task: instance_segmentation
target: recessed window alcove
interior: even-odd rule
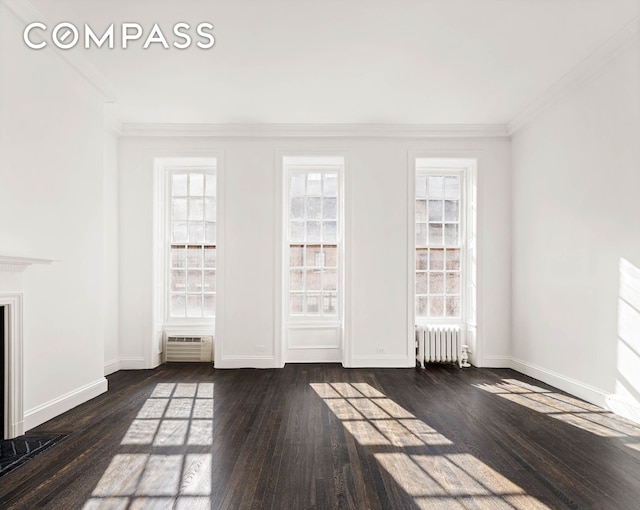
[[[0,255],[0,312],[2,316],[0,323],[2,330],[2,355],[0,359],[2,371],[1,398],[2,414],[1,412],[2,437],[8,439],[24,434],[23,375],[23,278],[22,274],[31,264],[50,264],[53,260]]]

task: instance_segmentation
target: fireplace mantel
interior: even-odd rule
[[[52,259],[32,258],[19,256],[0,255],[0,271],[21,272],[25,271],[26,268],[34,264],[50,264],[55,261]]]

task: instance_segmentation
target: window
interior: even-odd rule
[[[285,164],[287,188],[286,220],[288,316],[293,319],[307,317],[340,319],[341,248],[341,203],[340,199],[342,158],[285,158]]]
[[[465,254],[464,205],[464,171],[447,168],[440,169],[420,164],[418,158],[415,186],[415,311],[417,321],[428,319],[437,321],[462,322],[464,309],[463,262]]]
[[[168,319],[187,318],[210,318],[215,316],[216,292],[216,177],[213,169],[204,170],[172,169],[169,172],[169,184],[168,259],[169,282],[168,301]]]

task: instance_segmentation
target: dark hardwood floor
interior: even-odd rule
[[[336,365],[288,365],[282,370],[216,370],[207,364],[170,364],[151,371],[124,371],[109,376],[109,392],[30,431],[34,434],[65,433],[68,437],[0,480],[0,507],[34,509],[131,509],[168,508],[281,509],[548,508],[640,509],[640,427],[510,370],[460,369],[450,366],[432,366],[426,369],[344,369]]]

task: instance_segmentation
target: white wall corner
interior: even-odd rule
[[[633,19],[586,58],[568,72],[531,103],[519,112],[507,125],[507,133],[511,136],[573,90],[580,84],[595,74],[629,46],[640,43],[640,16]]]
[[[77,52],[61,50],[57,48],[53,45],[49,44],[45,49],[32,51],[50,51],[73,68],[78,73],[93,87],[103,96],[106,102],[115,102],[116,98],[115,88],[113,86],[95,66]],[[28,0],[1,0],[12,14],[25,25],[34,21],[38,21],[51,26],[45,15]],[[35,43],[38,37],[43,40],[42,35],[38,36],[35,31],[31,36]]]
[[[24,418],[24,429],[27,431],[88,401],[104,393],[108,390],[108,382],[104,377],[36,407],[26,411]]]
[[[116,359],[105,363],[104,368],[104,375],[106,376],[116,372],[120,370],[120,359]]]

